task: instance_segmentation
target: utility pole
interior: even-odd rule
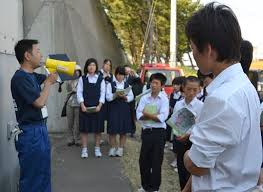
[[[177,48],[176,41],[176,16],[177,18],[176,14],[177,10],[176,9],[176,0],[171,0],[171,8],[170,25],[170,66],[172,66],[173,67],[177,65],[176,58],[176,46]]]

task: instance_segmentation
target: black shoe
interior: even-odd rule
[[[77,142],[76,141],[75,146],[80,147],[81,145],[81,143]]]
[[[68,142],[67,145],[68,146],[70,147],[71,146],[75,145],[75,141],[70,141],[72,142]]]

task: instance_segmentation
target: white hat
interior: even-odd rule
[[[81,66],[77,65],[75,66],[75,70],[81,70]]]

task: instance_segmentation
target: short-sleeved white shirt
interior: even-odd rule
[[[192,176],[192,191],[197,192],[215,191],[222,192],[239,192],[247,191],[256,186],[259,176],[260,168],[262,160],[262,150],[259,121],[260,113],[260,102],[256,91],[246,75],[244,74],[240,64],[234,64],[223,71],[215,78],[207,88],[208,95],[206,99],[201,113],[197,123],[193,128],[190,139],[193,144],[189,152],[189,157],[196,166],[209,169],[209,174],[202,176]]]

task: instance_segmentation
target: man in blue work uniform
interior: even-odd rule
[[[40,66],[40,61],[42,56],[38,47],[38,40],[31,40],[25,39],[18,42],[15,46],[15,51],[16,57],[20,65],[20,69],[17,70],[11,80],[11,90],[14,101],[17,121],[22,132],[18,136],[18,140],[16,140],[16,150],[17,148],[20,167],[20,180],[19,184],[20,192],[50,192],[51,190],[50,146],[49,141],[46,123],[47,115],[47,109],[45,105],[47,101],[51,86],[56,82],[57,74],[54,73],[47,76],[35,73],[34,70]],[[42,91],[40,85],[44,84]]]

